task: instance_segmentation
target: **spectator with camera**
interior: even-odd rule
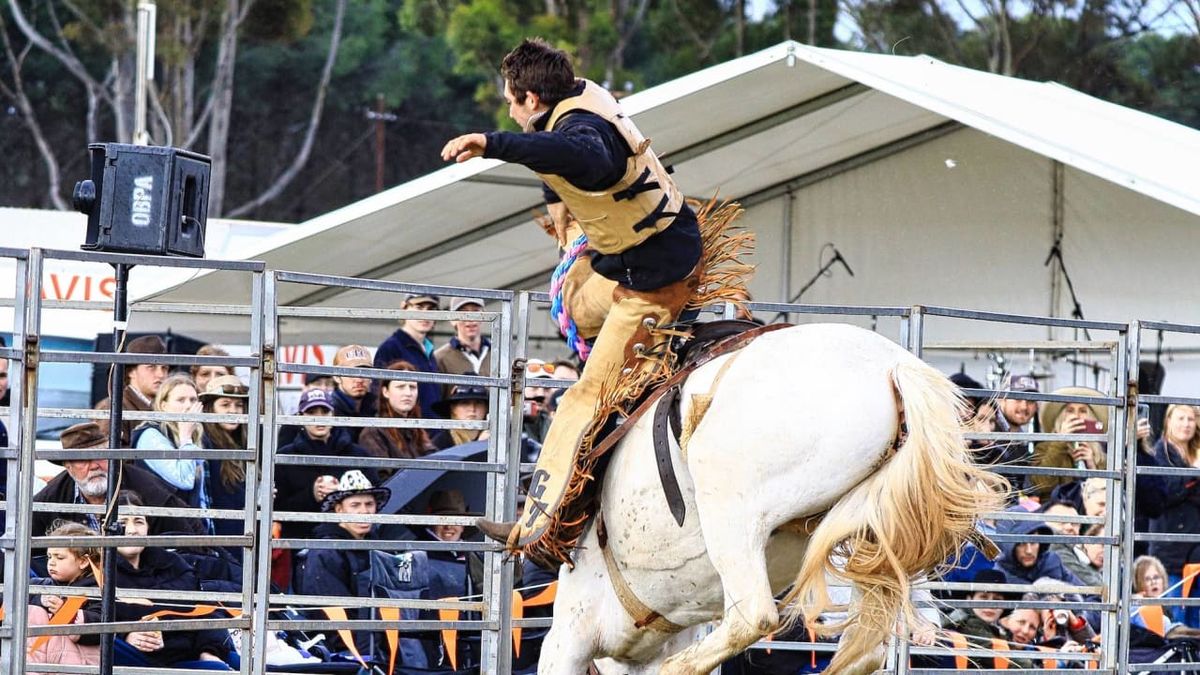
[[[1108,407],[1081,402],[1046,402],[1038,415],[1041,428],[1064,434],[1097,434],[1097,441],[1045,441],[1036,445],[1032,464],[1037,467],[1053,468],[1104,469],[1108,466],[1102,435],[1108,428]],[[1043,500],[1047,499],[1056,486],[1076,480],[1072,477],[1035,475],[1029,477],[1032,494]],[[1103,397],[1102,392],[1086,387],[1065,387],[1052,392],[1057,395]]]
[[[435,326],[435,321],[431,319],[403,319],[399,328],[378,347],[373,360],[375,368],[385,368],[387,364],[397,360],[404,360],[414,365],[418,372],[436,373],[440,372],[437,361],[434,357],[435,348],[428,336]],[[418,385],[422,417],[433,418],[439,416],[433,405],[442,399],[441,386],[435,383],[423,382]],[[409,310],[436,311],[440,305],[440,298],[430,294],[409,294],[400,309]]]

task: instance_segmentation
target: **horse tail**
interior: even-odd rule
[[[828,672],[833,674],[873,651],[886,640],[902,615],[912,626],[916,613],[910,597],[910,580],[937,570],[966,541],[977,538],[976,521],[985,512],[1001,509],[1007,480],[974,464],[965,443],[959,415],[964,403],[955,385],[939,372],[916,359],[904,359],[892,371],[892,382],[904,411],[908,435],[893,457],[838,501],[812,533],[798,577],[784,600],[789,624],[802,616],[807,626],[827,636],[847,630]],[[826,574],[854,585],[860,593],[859,602],[850,606],[844,622],[817,624],[817,616],[832,606],[826,583]]]

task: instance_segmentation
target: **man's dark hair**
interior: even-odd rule
[[[503,58],[500,71],[517,103],[523,103],[529,91],[537,94],[543,103],[551,106],[568,97],[575,86],[576,80],[569,56],[539,37],[525,39]]]

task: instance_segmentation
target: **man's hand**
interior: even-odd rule
[[[445,161],[453,160],[459,163],[464,162],[472,158],[483,156],[487,143],[487,137],[481,133],[473,133],[457,137],[449,141],[444,147],[441,153],[441,157]]]
[[[330,475],[325,475],[317,478],[314,483],[313,488],[313,495],[316,502],[321,503],[330,494],[337,491],[340,485],[338,479]]]

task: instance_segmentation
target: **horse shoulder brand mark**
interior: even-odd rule
[[[153,202],[153,176],[135,177],[131,203],[131,221],[133,225],[144,227],[149,226],[151,222],[151,214]]]

